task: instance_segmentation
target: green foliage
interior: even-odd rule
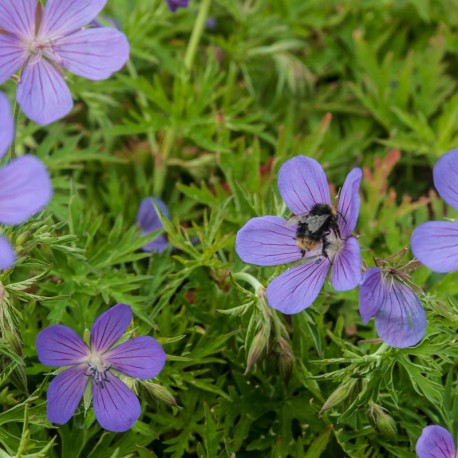
[[[359,316],[357,291],[337,294],[327,285],[311,309],[289,318],[267,306],[264,286],[282,270],[244,265],[234,252],[235,233],[251,216],[288,214],[276,190],[277,171],[284,161],[298,154],[312,155],[324,165],[337,194],[347,172],[356,165],[364,168],[361,214],[357,230],[367,266],[408,246],[413,227],[426,220],[457,216],[432,191],[432,167],[440,155],[458,144],[458,103],[456,74],[458,63],[458,0],[324,0],[213,0],[210,13],[217,21],[216,29],[205,29],[196,49],[188,46],[201,3],[191,0],[189,8],[170,14],[164,0],[109,0],[106,12],[119,21],[131,44],[131,58],[126,68],[103,83],[69,76],[68,81],[76,103],[72,116],[42,129],[20,115],[17,132],[17,153],[32,152],[46,162],[53,180],[54,196],[50,207],[19,227],[0,229],[16,246],[18,260],[14,268],[0,274],[0,457],[118,458],[137,457],[293,457],[412,458],[422,426],[440,423],[453,432],[458,428],[457,274],[437,275],[422,267],[412,274],[428,317],[427,337],[416,347],[397,351],[379,342],[373,324],[363,325]],[[46,391],[52,369],[39,364],[34,346],[37,333],[49,324],[64,323],[83,335],[98,315],[120,301],[131,305],[134,313],[133,333],[152,335],[162,343],[169,357],[164,370],[154,381],[134,381],[134,388],[142,402],[142,416],[129,433],[113,434],[100,429],[92,412],[80,407],[68,425],[57,427],[46,419]],[[140,200],[152,194],[165,200],[173,219],[163,221],[171,247],[163,254],[144,253],[140,248],[158,234],[141,238],[134,221]],[[14,96],[14,83],[9,81],[1,89]]]

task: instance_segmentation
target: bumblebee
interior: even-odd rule
[[[289,218],[285,224],[288,226],[297,225],[296,237],[295,238],[297,246],[300,248],[303,258],[307,252],[320,248],[320,242],[323,257],[329,258],[327,250],[330,244],[327,238],[332,232],[341,239],[340,231],[337,221],[337,214],[334,208],[327,204],[315,204],[308,212]]]

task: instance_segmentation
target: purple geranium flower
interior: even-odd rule
[[[112,371],[117,371],[134,378],[149,379],[159,374],[165,364],[166,356],[161,346],[154,338],[147,336],[137,337],[114,346],[126,330],[132,319],[132,311],[128,305],[118,304],[98,317],[92,328],[89,348],[84,342],[72,329],[63,325],[54,325],[45,329],[38,334],[36,341],[38,357],[43,364],[60,367],[71,366],[56,376],[49,385],[47,396],[47,416],[50,421],[59,424],[65,424],[71,418],[80,402],[89,381],[91,380],[94,411],[99,424],[105,429],[115,432],[122,432],[131,428],[141,414],[141,408],[137,397]]]
[[[187,8],[189,5],[189,0],[167,0],[167,3],[169,8],[171,12],[175,12],[178,8]]]
[[[52,195],[52,188],[50,179],[46,168],[35,156],[25,155],[12,161],[8,164],[0,168],[0,224],[15,225],[22,223],[48,203]],[[7,97],[0,92],[0,159],[4,156],[13,138],[14,128],[10,107]],[[0,235],[0,270],[10,267],[15,261],[14,251],[9,241],[4,237]]]
[[[421,435],[416,444],[416,452],[419,458],[458,458],[458,453],[455,447],[453,438],[449,431],[440,426],[434,425],[432,426],[428,426],[424,428]]]
[[[313,304],[332,266],[332,285],[336,291],[345,291],[355,288],[361,280],[361,258],[359,244],[356,238],[351,235],[356,225],[360,206],[359,187],[362,176],[362,170],[356,167],[347,176],[340,195],[336,218],[339,231],[330,231],[326,238],[326,248],[322,244],[305,253],[298,242],[299,225],[292,225],[285,219],[274,216],[257,217],[252,219],[237,233],[236,250],[241,259],[245,262],[262,266],[272,266],[297,261],[312,257],[311,261],[303,262],[288,270],[273,280],[267,288],[267,300],[271,306],[287,314],[297,313]],[[288,208],[296,215],[302,217],[318,204],[332,205],[326,176],[320,164],[314,159],[303,156],[297,156],[284,163],[279,172],[278,181],[279,191]]]
[[[419,299],[409,286],[398,280],[391,270],[383,270],[379,267],[367,269],[360,287],[360,312],[362,319],[365,324],[375,315],[375,324],[378,334],[382,340],[391,346],[399,348],[403,348],[415,345],[424,337],[426,328],[426,315]]]
[[[0,85],[21,68],[21,79],[17,89],[17,100],[25,114],[38,124],[45,125],[63,117],[71,111],[73,103],[69,89],[64,80],[61,67],[65,68],[77,75],[93,80],[104,80],[124,65],[129,56],[129,45],[125,36],[117,30],[105,27],[81,29],[94,19],[105,5],[107,0],[48,0],[44,9],[41,2],[34,0],[1,0],[0,5]]]
[[[451,221],[435,221],[425,223],[416,228],[411,239],[411,245],[413,253],[422,263],[435,272],[445,273],[458,270],[458,223]],[[454,149],[441,157],[434,167],[433,176],[435,186],[440,196],[451,206],[458,210],[458,149]]]
[[[206,27],[209,29],[214,29],[216,28],[218,24],[216,18],[214,17],[209,17],[206,21]]]
[[[149,197],[144,199],[143,199],[139,208],[137,216],[137,223],[140,227],[142,231],[142,235],[146,235],[164,228],[155,207],[154,204],[158,207],[163,215],[168,219],[171,219],[167,207],[163,201],[154,197]],[[150,252],[162,253],[169,245],[168,241],[164,235],[158,235],[158,237],[151,242],[146,244],[141,248],[145,251]]]

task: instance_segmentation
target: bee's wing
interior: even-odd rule
[[[288,227],[296,225],[298,225],[305,222],[308,214],[303,214],[301,215],[293,216],[288,219],[284,224],[284,226]]]
[[[313,233],[318,232],[323,225],[330,216],[331,215],[325,214],[327,215],[312,215],[308,216],[305,222],[307,223],[308,229],[311,233]]]

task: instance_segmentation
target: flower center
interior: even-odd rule
[[[334,208],[327,204],[315,204],[309,211],[299,215],[291,217],[286,224],[297,224],[295,241],[297,246],[300,248],[303,258],[309,252],[309,256],[314,254],[318,255],[318,249],[321,244],[321,256],[327,258],[332,262],[332,259],[342,246],[340,234],[340,229],[338,225],[337,214]]]
[[[29,57],[32,62],[43,59],[62,65],[62,60],[56,51],[56,49],[52,40],[42,37],[38,36],[34,36],[24,41],[24,47]]]
[[[88,364],[89,368],[85,376],[91,377],[96,384],[98,386],[103,389],[108,381],[108,372],[111,368],[111,364],[105,362],[99,354],[95,353],[89,357]]]
[[[336,255],[344,248],[345,244],[346,241],[335,234],[333,233],[332,233],[327,236],[326,241],[326,248],[327,254],[331,262],[332,263]]]
[[[39,37],[33,37],[28,40],[25,43],[26,50],[28,51],[29,55],[34,56],[41,56],[46,52],[47,48],[51,48],[51,43],[47,40],[42,39]]]

